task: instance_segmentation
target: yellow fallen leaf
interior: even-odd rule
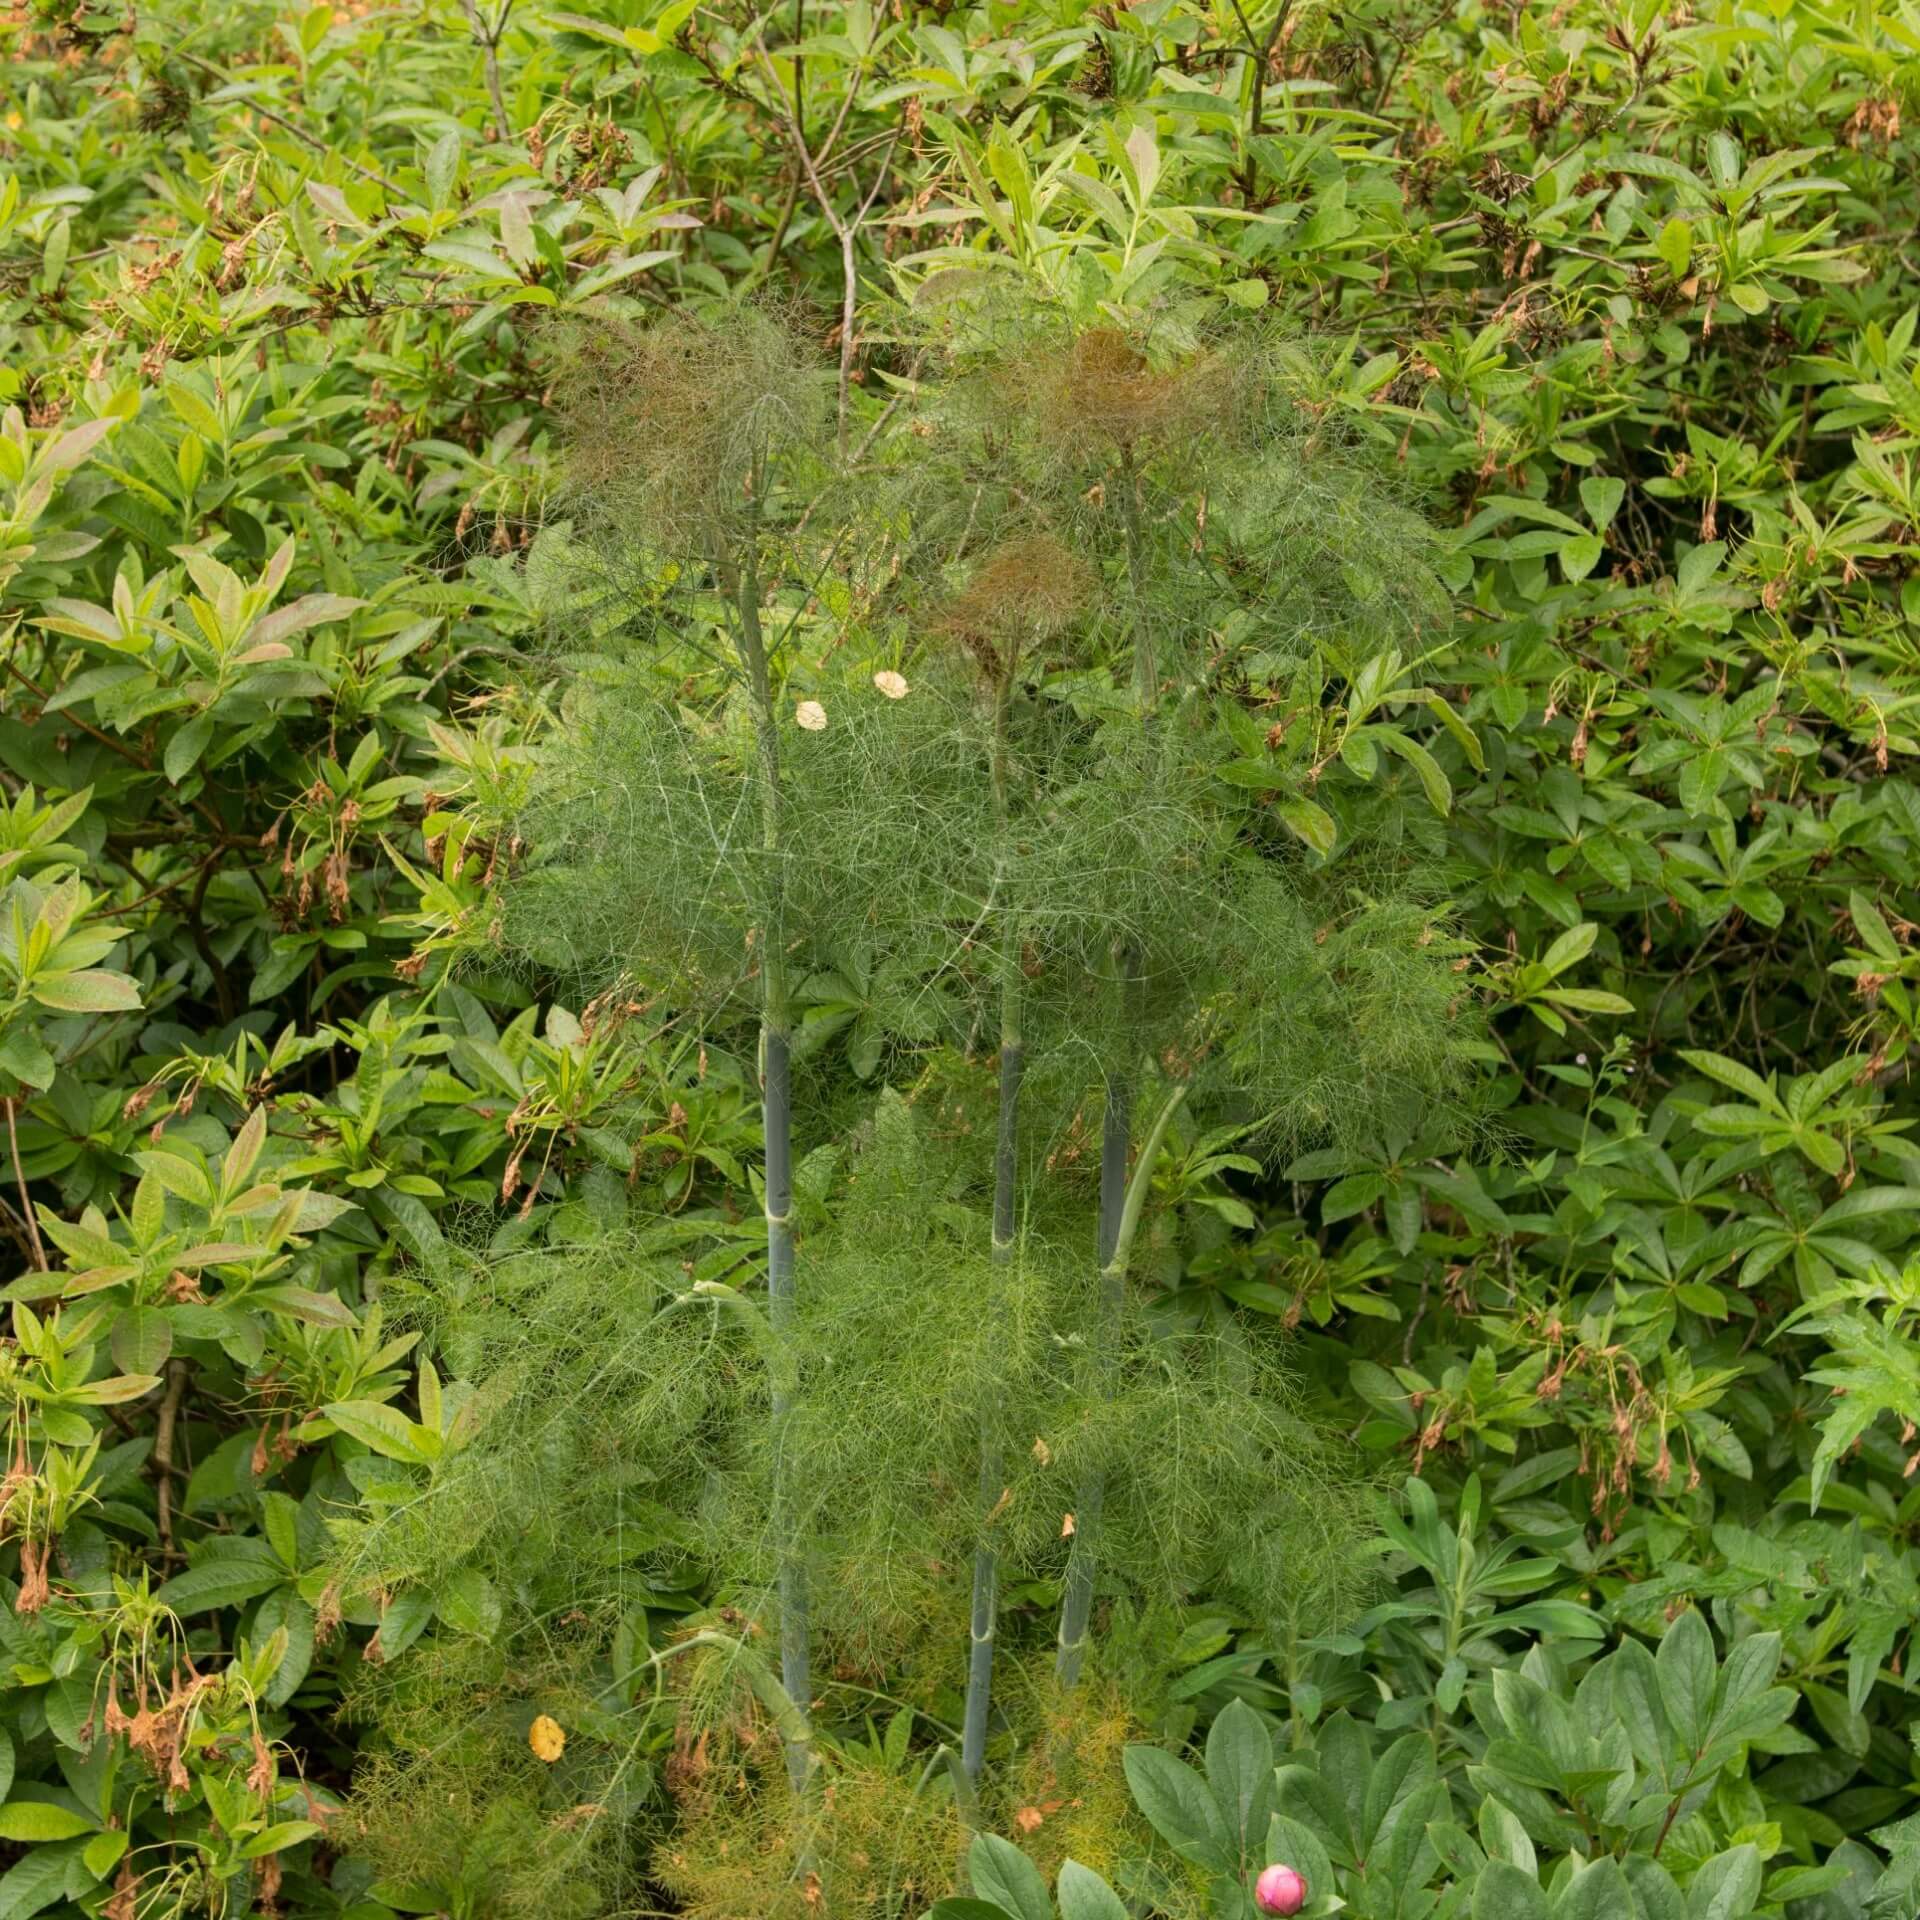
[[[529,1746],[537,1758],[549,1764],[557,1762],[565,1749],[566,1733],[552,1717],[542,1714],[534,1720],[529,1730]]]

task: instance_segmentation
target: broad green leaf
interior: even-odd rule
[[[1677,1740],[1685,1747],[1696,1750],[1706,1743],[1716,1689],[1717,1669],[1711,1632],[1698,1608],[1688,1608],[1668,1627],[1656,1650],[1655,1661],[1663,1710]]]
[[[1596,942],[1600,930],[1597,922],[1583,922],[1555,938],[1540,964],[1549,977],[1556,977],[1586,957]]]
[[[138,984],[126,975],[99,968],[35,972],[30,981],[30,992],[37,1003],[55,1011],[89,1014],[103,1014],[138,1010],[141,1004]]]
[[[454,185],[458,175],[461,155],[460,134],[449,128],[435,143],[426,156],[423,168],[430,204],[436,211],[450,205]]]
[[[1206,1741],[1206,1783],[1224,1819],[1232,1855],[1242,1864],[1250,1859],[1257,1839],[1263,1837],[1272,1807],[1274,1758],[1272,1736],[1258,1714],[1242,1700],[1235,1699],[1216,1718]]]
[[[1427,748],[1391,727],[1372,727],[1367,730],[1369,736],[1408,764],[1417,775],[1429,804],[1442,816],[1451,812],[1454,794],[1444,772]]]
[[[1748,1920],[1760,1898],[1765,1868],[1758,1848],[1744,1843],[1712,1856],[1697,1870],[1686,1891],[1687,1920]]]
[[[1734,1090],[1742,1093],[1769,1113],[1784,1117],[1785,1109],[1772,1087],[1749,1069],[1738,1062],[1718,1054],[1696,1049],[1682,1048],[1679,1055],[1698,1071]]]
[[[1783,1643],[1778,1632],[1748,1634],[1733,1647],[1720,1671],[1715,1698],[1714,1727],[1716,1731],[1735,1710],[1770,1690],[1779,1667]]]
[[[196,1206],[211,1208],[215,1197],[213,1186],[198,1166],[177,1154],[162,1150],[148,1150],[135,1154],[135,1161],[171,1194]]]
[[[130,1374],[158,1375],[172,1349],[172,1328],[167,1312],[157,1307],[139,1307],[121,1314],[115,1323],[111,1343],[115,1362]]]
[[[1128,135],[1125,142],[1125,150],[1137,188],[1136,207],[1142,207],[1152,198],[1160,176],[1161,158],[1156,138],[1150,126],[1141,123]]]
[[[310,1670],[315,1644],[315,1615],[312,1606],[290,1587],[281,1587],[264,1595],[253,1617],[251,1637],[257,1645],[271,1640],[272,1636],[284,1629],[287,1643],[279,1665],[268,1684],[265,1697],[270,1706],[284,1706],[301,1686]]]
[[[974,1894],[1014,1920],[1053,1920],[1052,1903],[1040,1871],[1019,1848],[1000,1836],[976,1833],[967,1853],[967,1871]]]
[[[323,1410],[326,1418],[342,1431],[384,1457],[412,1464],[423,1464],[427,1458],[413,1424],[396,1409],[386,1404],[362,1400],[329,1404]]]
[[[1632,1898],[1627,1881],[1618,1862],[1610,1857],[1602,1856],[1578,1870],[1556,1899],[1553,1909],[1554,1920],[1621,1920],[1632,1913]]]
[[[1490,1796],[1482,1800],[1477,1817],[1479,1837],[1489,1859],[1504,1860],[1528,1876],[1537,1872],[1537,1857],[1534,1845],[1519,1817],[1501,1801]]]
[[[1897,971],[1902,957],[1901,951],[1886,920],[1873,900],[1856,888],[1849,894],[1849,912],[1861,941],[1889,970]]]
[[[87,1872],[97,1879],[103,1879],[111,1874],[129,1845],[130,1836],[123,1829],[99,1832],[91,1838],[82,1850],[81,1857]]]
[[[210,715],[202,713],[189,720],[170,735],[162,757],[163,770],[170,783],[178,786],[198,763],[213,738],[214,722]]]
[[[1287,827],[1312,849],[1324,857],[1331,854],[1337,841],[1337,825],[1332,815],[1314,802],[1297,798],[1281,798],[1275,804],[1275,810]]]
[[[85,1814],[61,1806],[39,1801],[14,1801],[0,1807],[0,1839],[24,1843],[68,1840],[94,1831],[98,1823]]]
[[[1666,222],[1660,232],[1656,242],[1657,251],[1676,282],[1685,278],[1691,258],[1693,243],[1691,226],[1685,220],[1676,217]]]
[[[1090,1869],[1069,1858],[1062,1866],[1057,1883],[1057,1891],[1060,1920],[1128,1920],[1127,1909],[1105,1881]]]
[[[491,1584],[478,1570],[466,1569],[454,1575],[437,1597],[437,1612],[440,1619],[456,1631],[483,1639],[491,1638],[497,1631],[502,1617],[502,1602]]]
[[[1596,989],[1554,988],[1544,996],[1554,1004],[1576,1012],[1616,1015],[1630,1014],[1635,1010],[1632,1001],[1612,992]]]
[[[59,1069],[55,1058],[29,1026],[15,1026],[0,1037],[0,1074],[8,1074],[29,1087],[39,1090],[50,1088]]]
[[[1220,1807],[1202,1776],[1176,1757],[1155,1746],[1131,1745],[1124,1751],[1123,1766],[1133,1798],[1150,1824],[1183,1856],[1224,1871],[1235,1863],[1234,1839]]]
[[[74,1866],[80,1862],[85,1846],[77,1839],[60,1843],[37,1846],[0,1876],[0,1920],[27,1920],[62,1898]]]
[[[272,1825],[243,1843],[238,1851],[243,1859],[258,1859],[298,1844],[322,1831],[318,1824],[310,1821],[296,1820]]]
[[[1635,1920],[1686,1920],[1685,1897],[1664,1867],[1645,1855],[1634,1854],[1627,1857],[1623,1866],[1637,1909]]]
[[[284,1568],[271,1560],[211,1559],[174,1576],[155,1591],[155,1601],[183,1618],[240,1605],[284,1584],[290,1577]]]
[[[64,1398],[76,1403],[97,1406],[116,1405],[143,1398],[161,1384],[156,1376],[144,1374],[115,1375],[83,1386],[68,1388]]]
[[[1331,1892],[1337,1884],[1334,1869],[1322,1836],[1303,1820],[1286,1813],[1274,1813],[1269,1820],[1266,1837],[1266,1859],[1291,1863],[1307,1882],[1310,1902],[1317,1902],[1323,1892]]]
[[[1549,1920],[1546,1896],[1532,1873],[1523,1872],[1506,1860],[1489,1860],[1475,1884],[1471,1904],[1471,1920]]]
[[[1558,547],[1558,556],[1563,575],[1570,582],[1580,582],[1593,572],[1604,552],[1604,541],[1598,533],[1582,533],[1563,540]]]
[[[1604,531],[1612,522],[1624,497],[1626,481],[1614,476],[1594,475],[1583,477],[1579,483],[1579,492],[1583,507],[1595,528]]]

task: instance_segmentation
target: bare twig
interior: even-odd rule
[[[793,115],[796,128],[803,143],[805,138],[805,56],[798,51],[805,38],[804,23],[806,0],[794,0],[794,13],[791,34],[793,46]]]
[[[853,453],[850,465],[857,468],[876,442],[905,397],[904,392],[896,392],[881,413],[874,421]],[[913,371],[917,372],[918,364],[917,360]]]
[[[1249,56],[1253,64],[1253,92],[1246,138],[1249,143],[1261,134],[1267,71],[1272,52],[1291,13],[1293,0],[1282,0],[1265,38],[1257,38],[1239,0],[1231,0],[1232,7],[1246,40]],[[1257,169],[1250,148],[1241,181],[1243,197],[1252,203]]]
[[[352,159],[333,145],[255,99],[248,97],[241,101],[247,108],[323,154],[338,154],[342,164],[365,179],[380,186],[395,199],[404,200],[409,198],[396,183],[377,169]],[[175,55],[224,82],[230,82],[232,77],[229,71],[183,48],[175,47]]]
[[[0,1224],[25,1256],[32,1260],[32,1244],[26,1229],[26,1223],[4,1196],[0,1194]]]
[[[33,1258],[37,1269],[42,1272],[49,1271],[50,1265],[35,1221],[33,1203],[26,1180],[17,1135],[15,1098],[8,1096],[3,1102],[13,1170],[21,1199],[22,1215],[30,1241]]]
[[[1389,30],[1389,36],[1394,42],[1393,58],[1383,66],[1378,84],[1372,110],[1377,114],[1382,111],[1389,97],[1394,80],[1409,51],[1424,40],[1430,32],[1453,12],[1453,0],[1442,0],[1441,6],[1430,16],[1410,31],[1395,33]]]
[[[233,1019],[237,1010],[229,973],[213,946],[205,925],[203,914],[205,898],[219,863],[209,861],[201,863],[196,883],[184,916],[197,953],[208,970],[223,1025]]]
[[[77,715],[69,713],[67,722],[144,771],[151,771],[151,762],[128,746]],[[52,697],[18,666],[9,654],[5,664],[7,671],[32,694],[43,701]]]
[[[808,184],[805,169],[795,166],[782,207],[764,257],[747,284],[756,285],[770,275],[777,261],[803,188]],[[890,147],[897,137],[897,129],[859,140],[829,161],[825,150],[814,155],[815,171],[824,182],[856,166],[861,158],[880,149]]]
[[[190,1364],[185,1358],[176,1357],[166,1362],[166,1390],[157,1418],[151,1462],[156,1482],[157,1526],[163,1558],[177,1558],[173,1546],[173,1484],[177,1471],[174,1460],[174,1444],[179,1414],[187,1384]]]
[[[855,337],[854,321],[857,291],[856,239],[885,183],[900,130],[897,126],[888,134],[873,184],[850,219],[840,212],[825,184],[822,168],[845,127],[858,94],[865,67],[863,60],[852,75],[830,130],[818,151],[809,147],[801,121],[799,101],[787,93],[763,44],[760,50],[781,106],[786,133],[822,214],[839,241],[842,264],[842,300],[837,422],[837,451],[843,464],[848,454],[848,410]]]
[[[491,27],[484,22],[476,0],[461,0],[462,8],[469,21],[475,41],[483,49],[486,83],[494,111],[496,127],[495,139],[505,140],[511,131],[501,78],[498,50],[515,0],[502,0]]]
[[[753,277],[756,282],[770,275],[778,258],[799,199],[805,176],[796,168],[789,183],[787,194],[768,247],[764,262]]]
[[[898,132],[896,128],[894,140],[890,140],[875,175],[874,182],[851,221],[837,222],[842,256],[843,292],[840,357],[838,380],[838,453],[844,464],[847,454],[849,392],[855,341],[854,325],[857,278],[855,247],[858,234],[885,182]]]
[[[178,893],[179,889],[204,869],[216,863],[228,849],[230,842],[225,839],[208,852],[191,871],[172,880],[158,882],[131,901],[115,904],[112,910],[117,914],[132,912],[164,896]],[[178,840],[176,835],[169,837],[170,842]]]
[[[841,216],[821,180],[814,159],[801,144],[798,148],[816,199],[840,243],[843,280],[837,425],[838,453],[843,463],[847,457],[848,413],[852,361],[855,344],[855,312],[857,288],[856,245],[858,234],[882,187],[890,166],[894,140],[889,141],[871,188],[850,220]]]

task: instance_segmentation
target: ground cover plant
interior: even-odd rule
[[[0,1915],[836,1914],[1893,1917],[1916,1900],[1914,1169],[1915,551],[1914,15],[1895,4],[1045,4],[268,6],[30,0],[0,18],[0,1232],[10,1253],[0,1597]]]

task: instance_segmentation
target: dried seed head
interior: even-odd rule
[[[978,564],[965,590],[951,603],[938,626],[961,641],[986,672],[998,677],[1008,657],[1016,659],[1024,644],[1053,637],[1073,622],[1093,602],[1098,578],[1090,564],[1053,535],[1041,533],[1013,537],[991,549]]]
[[[757,478],[766,463],[815,440],[823,417],[818,372],[797,329],[765,309],[745,309],[711,325],[684,311],[641,329],[599,315],[558,335],[554,401],[568,454],[568,488],[591,512],[624,537],[636,535],[668,552],[706,551],[717,534],[756,511]]]
[[[1147,443],[1198,430],[1219,406],[1225,377],[1210,356],[1197,356],[1170,368],[1156,368],[1145,353],[1116,328],[1094,328],[1077,335],[1070,346],[1021,371],[1018,403],[1030,409],[1050,436],[1068,444],[1082,443],[1090,433],[1130,452]]]
[[[796,706],[795,721],[802,729],[812,732],[823,732],[828,727],[828,716],[820,702],[812,700],[803,700]]]

